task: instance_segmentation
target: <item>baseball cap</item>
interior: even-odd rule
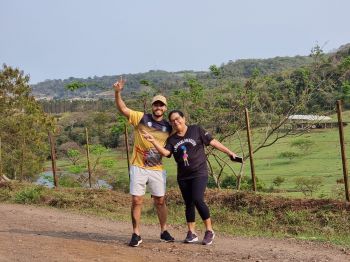
[[[161,95],[157,95],[153,97],[151,104],[153,105],[153,103],[157,102],[155,101],[159,101],[161,102],[167,106],[167,101],[165,97]]]

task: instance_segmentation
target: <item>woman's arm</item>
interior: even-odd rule
[[[159,143],[152,135],[145,131],[143,131],[142,134],[145,139],[154,145],[154,146],[161,155],[167,157],[172,153],[159,144]]]
[[[218,140],[214,139],[210,141],[210,145],[224,153],[225,153],[230,157],[231,157],[235,158],[237,155],[221,143]]]

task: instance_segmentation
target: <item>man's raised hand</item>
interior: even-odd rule
[[[126,81],[126,79],[125,81],[122,77],[122,75],[119,80],[113,84],[113,86],[116,92],[118,92],[122,91],[123,88]]]

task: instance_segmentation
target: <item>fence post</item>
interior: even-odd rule
[[[1,136],[0,138],[0,180],[2,176],[2,145]]]
[[[247,132],[248,143],[250,160],[250,164],[252,181],[253,191],[256,191],[256,180],[254,164],[253,157],[253,152],[251,138],[251,134],[249,117],[249,113],[247,108],[245,108],[245,116]]]
[[[48,132],[49,139],[51,152],[51,156],[52,168],[54,183],[55,188],[59,187],[58,186],[58,179],[56,173],[56,161],[55,146],[55,142],[53,137],[52,136],[51,132]]]
[[[89,181],[89,185],[90,189],[92,187],[91,178],[91,171],[90,160],[89,143],[88,131],[86,127],[85,128],[86,142],[86,146],[87,162],[88,169]]]
[[[130,168],[129,153],[129,147],[128,136],[127,125],[128,124],[124,123],[124,131],[125,141],[125,145],[127,157],[127,164],[128,170],[129,180],[130,182]]]
[[[342,114],[342,109],[341,100],[337,100],[337,112],[338,120],[339,134],[340,140],[341,152],[343,171],[344,181],[345,189],[345,193],[346,199],[349,203],[350,199],[349,193],[348,178],[348,172],[346,155],[345,148],[344,131],[343,127]]]

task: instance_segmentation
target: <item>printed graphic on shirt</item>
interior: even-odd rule
[[[179,180],[208,175],[208,169],[206,161],[205,146],[209,145],[212,140],[213,139],[209,133],[199,126],[195,125],[190,125],[187,130],[185,136],[179,136],[176,134],[171,135],[167,140],[165,148],[170,151],[174,158],[177,163],[177,179]]]
[[[131,160],[131,164],[144,168],[154,170],[161,170],[163,169],[161,156],[151,143],[144,139],[142,132],[145,131],[153,135],[158,142],[163,145],[168,137],[171,131],[171,127],[169,123],[165,120],[160,121],[156,121],[153,119],[151,114],[143,114],[145,113],[130,110],[130,114],[129,121],[135,128],[134,133],[134,143],[133,154]]]
[[[184,164],[185,166],[189,166],[188,157],[187,150],[186,146],[182,145],[184,146],[181,146],[181,148],[183,152],[183,158]]]
[[[162,165],[162,157],[156,149],[150,149],[147,151],[145,151],[144,155],[144,159],[143,159],[145,167],[152,167],[160,165]]]
[[[197,144],[195,140],[191,138],[187,138],[185,139],[184,139],[175,144],[174,148],[174,152],[177,152],[178,147],[186,143],[189,143],[193,145],[191,146],[196,146]]]

